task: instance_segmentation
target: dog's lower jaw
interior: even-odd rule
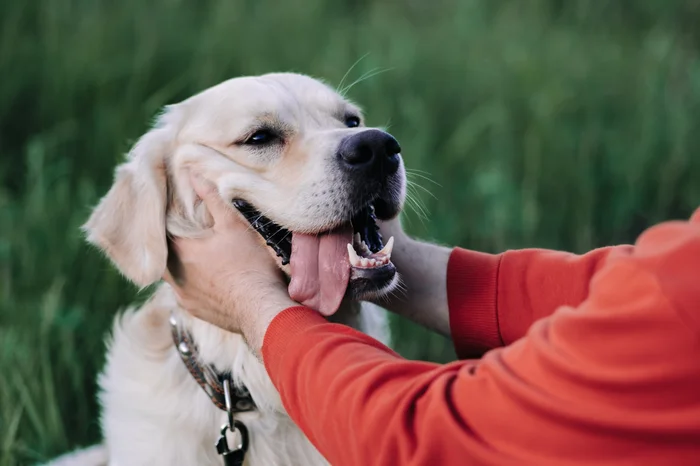
[[[173,345],[169,329],[169,314],[174,309],[180,322],[189,329],[197,344],[202,362],[213,365],[220,370],[231,370],[233,376],[248,388],[258,408],[255,412],[237,414],[237,419],[245,423],[250,432],[250,448],[247,455],[247,464],[271,466],[292,464],[323,465],[328,464],[285,413],[279,395],[261,363],[248,348],[240,335],[232,334],[190,316],[186,311],[178,309],[172,290],[164,284],[141,309],[129,311],[116,320],[105,371],[100,378],[103,434],[110,454],[110,464],[151,465],[191,464],[220,466],[221,460],[213,448],[220,426],[225,422],[225,414],[216,407],[186,369]],[[385,312],[375,306],[346,300],[332,320],[351,326],[387,343],[388,333]]]

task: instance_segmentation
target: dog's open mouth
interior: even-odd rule
[[[351,222],[353,229],[353,242],[347,244],[348,255],[351,266],[358,269],[378,269],[391,264],[390,258],[393,246],[393,237],[391,237],[385,246],[376,221],[376,216],[374,212],[374,207],[370,204],[361,210],[358,214],[354,216]]]
[[[278,225],[262,215],[255,207],[243,200],[233,200],[235,206],[280,258],[283,265],[291,264],[291,281],[289,289],[292,298],[327,315],[334,314],[344,296],[359,300],[382,294],[382,290],[390,289],[396,274],[396,269],[391,260],[393,237],[385,244],[379,230],[373,204],[369,204],[354,215],[349,223],[329,231],[316,234],[293,233]]]

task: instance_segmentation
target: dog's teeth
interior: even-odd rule
[[[362,242],[360,233],[355,233],[354,238],[354,242],[357,244],[361,244]]]
[[[360,266],[361,262],[360,258],[359,257],[355,251],[352,245],[353,244],[348,243],[347,246],[349,257],[350,264],[353,266]]]
[[[388,260],[391,256],[392,250],[393,250],[394,242],[394,236],[390,237],[387,243],[382,250],[375,254],[385,256]]]
[[[391,237],[384,248],[379,252],[375,254],[372,254],[372,257],[364,257],[359,254],[371,254],[371,252],[365,243],[361,242],[354,247],[349,242],[347,246],[350,264],[355,267],[371,268],[383,266],[390,262],[390,255],[394,244],[393,237]]]

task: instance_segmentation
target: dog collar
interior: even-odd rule
[[[230,372],[220,373],[211,365],[203,364],[199,361],[197,347],[189,331],[179,325],[175,315],[171,314],[170,319],[171,331],[174,344],[182,360],[192,376],[205,392],[216,407],[230,414],[254,411],[256,406],[249,392],[246,387],[234,384]],[[227,401],[227,391],[229,397]]]

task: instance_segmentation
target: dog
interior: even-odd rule
[[[406,179],[399,143],[382,129],[366,127],[360,109],[323,82],[301,74],[275,73],[230,79],[177,104],[166,107],[151,130],[141,137],[116,171],[114,184],[92,213],[84,228],[88,242],[98,247],[130,281],[143,288],[160,281],[169,263],[169,236],[196,237],[211,227],[212,219],[190,185],[189,173],[195,172],[216,185],[221,196],[243,215],[289,279],[291,297],[327,315],[329,320],[352,326],[389,345],[386,311],[368,302],[383,298],[397,286],[398,274],[390,259],[393,239],[383,240],[375,221],[395,218],[404,206]],[[229,333],[197,319],[178,306],[173,289],[162,282],[146,304],[117,316],[108,345],[107,364],[99,378],[104,443],[99,451],[90,450],[92,461],[81,462],[80,453],[64,459],[62,464],[98,464],[103,461],[112,466],[165,465],[222,465],[226,451],[243,452],[247,466],[328,464],[287,415],[262,363],[247,347],[241,335]],[[340,272],[318,275],[332,265]]]

